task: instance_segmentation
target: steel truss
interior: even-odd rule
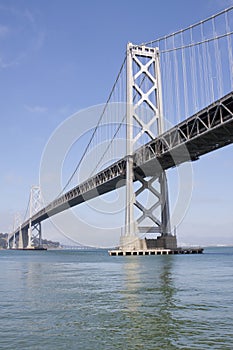
[[[29,249],[33,247],[34,246],[41,246],[42,242],[41,222],[36,222],[34,223],[32,219],[34,214],[38,213],[42,207],[42,201],[40,187],[38,186],[32,186],[30,194],[30,204],[29,202],[30,213],[28,229],[28,241],[27,248]]]

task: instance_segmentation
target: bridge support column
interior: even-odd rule
[[[33,247],[32,244],[32,227],[31,218],[29,222],[28,233],[28,240],[27,249],[31,249]]]
[[[31,249],[35,247],[41,247],[42,245],[42,231],[41,224],[40,222],[32,226],[31,221],[30,219],[30,221],[28,231],[28,240],[27,249]]]
[[[14,233],[13,238],[12,249],[16,249],[16,238]]]
[[[34,232],[35,230],[34,236],[34,240],[35,238],[37,242],[37,246],[40,247],[42,246],[42,231],[41,222],[40,222],[36,224],[35,224],[33,228]]]
[[[135,178],[141,183],[141,187],[137,190],[135,194],[137,199],[144,191],[149,192],[148,197],[151,197],[146,199],[147,203],[147,207],[138,199],[136,200],[135,205],[141,212],[141,216],[137,220],[138,225],[146,219],[150,219],[153,226],[147,227],[139,227],[140,233],[160,233],[166,236],[171,232],[170,225],[170,218],[168,200],[168,191],[166,177],[164,172],[160,176],[150,177],[149,179],[145,179],[137,173]],[[158,184],[157,189],[153,186],[157,182]],[[150,198],[153,197],[153,200]],[[154,213],[157,212],[157,215]]]
[[[21,225],[20,224],[19,233],[19,238],[18,245],[18,249],[23,249],[24,247],[23,241],[23,237]]]
[[[127,168],[126,169],[126,198],[125,221],[125,233],[121,236],[120,245],[121,250],[136,250],[145,248],[145,242],[140,238],[139,234],[144,233],[156,233],[160,234],[165,245],[170,242],[166,237],[171,238],[170,215],[169,210],[168,191],[166,173],[161,169],[160,174],[148,174],[141,171],[138,172],[134,171],[133,154],[134,150],[153,139],[164,131],[164,127],[162,105],[162,96],[160,70],[159,55],[159,49],[142,46],[138,46],[130,43],[127,46],[127,109],[126,114],[127,118],[126,135]],[[143,202],[144,198],[140,201],[140,196],[144,197],[146,191],[155,200],[147,207]],[[133,185],[137,180],[141,185],[140,189],[135,190]],[[135,216],[135,207],[142,213],[136,220]],[[172,239],[174,247],[176,245],[176,240]],[[158,187],[153,186],[156,181]]]

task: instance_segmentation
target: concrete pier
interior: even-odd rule
[[[157,249],[137,250],[112,250],[108,251],[109,255],[112,256],[130,256],[135,255],[133,256],[144,255],[166,255],[185,254],[202,254],[204,250],[203,248],[186,248],[166,249]]]
[[[32,251],[45,251],[48,249],[44,247],[33,247],[29,248],[25,247],[27,248],[16,248],[13,250],[17,250]]]

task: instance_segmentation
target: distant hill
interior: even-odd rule
[[[0,233],[0,249],[6,249],[7,247],[7,243],[8,235],[9,234],[5,233],[6,234]]]
[[[45,248],[54,248],[52,249],[58,248],[60,247],[60,243],[45,239],[42,239],[42,243]],[[0,249],[5,249],[7,248],[7,244],[8,234],[6,233],[0,233]]]
[[[53,249],[61,247],[60,246],[60,242],[55,242],[50,240],[44,239],[42,239],[42,243],[43,247],[48,248],[48,249],[51,248]],[[38,244],[39,246],[39,241]]]

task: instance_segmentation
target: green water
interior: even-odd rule
[[[50,251],[44,252],[0,251],[0,349],[34,350],[69,349],[184,349],[214,349],[233,350],[233,248],[208,248],[203,255],[186,255],[109,257],[106,251]]]

